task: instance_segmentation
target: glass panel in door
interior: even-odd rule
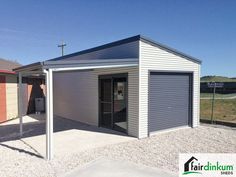
[[[127,85],[126,78],[114,78],[113,81],[113,127],[114,129],[119,131],[126,132],[127,130],[127,91]]]
[[[100,82],[100,115],[101,117],[100,122],[100,126],[106,127],[108,128],[112,128],[112,79],[101,79]]]

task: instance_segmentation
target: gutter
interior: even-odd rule
[[[38,69],[48,69],[50,68],[56,70],[66,70],[66,68],[71,68],[69,69],[76,68],[100,68],[104,67],[104,68],[112,66],[123,66],[121,67],[128,66],[134,66],[138,64],[138,58],[130,58],[128,59],[109,59],[83,60],[67,60],[53,61],[49,61],[39,62],[28,65],[23,66],[18,68],[15,68],[14,71],[17,72],[32,71]]]

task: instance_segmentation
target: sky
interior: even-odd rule
[[[131,0],[42,0],[38,1],[32,0],[0,0],[0,58],[15,60],[24,65],[57,57],[61,55],[61,50],[56,46],[63,41],[66,41],[65,54],[68,54],[125,38],[140,34],[202,60],[202,64],[201,75],[219,75],[231,77],[236,77],[236,0]]]

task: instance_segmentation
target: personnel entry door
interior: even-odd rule
[[[117,75],[110,75],[100,76],[99,79],[99,124],[100,126],[112,129],[123,132],[127,132],[127,95],[128,97],[127,90],[127,75],[125,74],[121,74]]]

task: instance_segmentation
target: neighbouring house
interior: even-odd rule
[[[17,85],[17,77],[16,73],[11,70],[14,68],[22,66],[19,63],[12,61],[1,59],[0,60],[0,122],[4,122],[11,119],[16,118],[18,115],[18,104]]]
[[[47,159],[52,158],[53,118],[54,115],[93,125],[109,128],[126,133],[131,136],[139,138],[144,138],[161,131],[185,127],[195,127],[199,125],[200,74],[201,61],[193,57],[142,36],[138,35],[136,36],[124,39],[100,46],[53,59],[35,63],[14,69],[19,75],[19,83],[22,83],[22,76],[30,75],[45,76],[45,81],[47,88],[47,94],[46,98],[47,108]]]
[[[10,60],[0,59],[0,123],[3,122],[16,118],[18,115],[18,81],[17,74],[13,71],[13,67],[14,68],[22,66],[18,63]],[[22,114],[24,115],[28,114],[35,113],[35,98],[44,98],[45,93],[44,84],[44,78],[36,77],[36,78],[32,76],[31,77],[23,78],[23,91],[22,110]]]

